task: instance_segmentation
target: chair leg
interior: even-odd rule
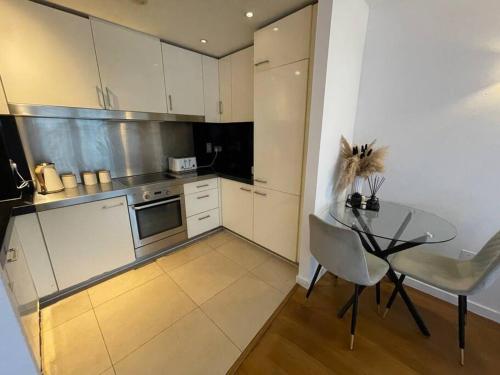
[[[395,287],[386,305],[386,308],[384,312],[382,317],[384,318],[386,317],[394,302],[398,292],[397,293],[397,288]],[[406,275],[402,274],[401,275],[398,282],[399,282],[400,286],[403,283],[405,276]]]
[[[312,279],[308,290],[306,296],[306,298],[310,298],[309,297],[313,289],[320,271],[321,271],[322,266],[319,263],[314,274],[313,279]]]
[[[358,308],[358,303],[360,291],[360,286],[356,284],[355,283],[354,290],[354,297],[352,309],[351,328],[350,346],[350,350],[353,350],[354,344],[354,338],[357,320]]]
[[[380,283],[379,281],[376,285],[376,297],[377,311],[380,315],[380,308],[381,296]]]
[[[458,298],[458,305],[459,337],[460,359],[460,363],[463,367],[464,363],[465,335],[465,317],[467,309],[467,297],[460,295]]]

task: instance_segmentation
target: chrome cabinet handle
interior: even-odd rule
[[[17,261],[18,257],[17,256],[17,250],[14,248],[9,248],[7,252],[7,262],[10,263]]]
[[[261,196],[265,196],[264,197],[268,195],[266,193],[258,192],[260,191],[255,191],[254,194]]]
[[[254,179],[254,181],[260,183],[267,184],[267,180],[258,179]]]
[[[107,104],[108,108],[112,108],[111,99],[110,91],[109,87],[106,87],[106,94],[108,103]]]
[[[109,209],[121,206],[122,206],[125,204],[122,202],[119,203],[114,205],[105,205],[100,208],[104,209]]]
[[[202,184],[204,185],[199,185],[195,187],[197,188],[207,187],[210,185],[208,184]]]
[[[173,111],[172,98],[173,97],[169,94],[168,96],[169,104],[170,111]]]
[[[104,94],[102,90],[99,86],[96,85],[96,89],[98,98],[98,103],[100,107],[104,109],[106,108],[105,103],[105,99]]]
[[[198,218],[199,221],[209,218],[210,218],[210,215],[208,215]]]
[[[263,64],[268,63],[271,61],[267,59],[268,60],[265,60],[258,62],[253,65],[258,66],[259,66]]]
[[[248,192],[251,192],[251,189],[246,188],[242,187],[240,187],[240,191],[241,190]]]
[[[219,106],[219,114],[222,114],[223,112],[223,105],[222,101],[220,101],[218,102]]]
[[[211,195],[205,195],[197,197],[197,199],[200,199],[207,198]]]

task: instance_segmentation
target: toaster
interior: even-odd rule
[[[169,157],[168,159],[169,169],[170,171],[179,173],[182,172],[192,171],[197,169],[196,157],[187,157],[181,158]]]

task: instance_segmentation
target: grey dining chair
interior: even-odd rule
[[[330,224],[315,215],[309,215],[310,235],[310,249],[313,255],[319,263],[316,270],[305,298],[309,298],[320,272],[323,267],[337,276],[354,283],[354,297],[351,324],[351,330],[350,349],[353,350],[355,332],[358,310],[358,300],[360,292],[360,286],[372,286],[379,283],[389,269],[388,263],[380,258],[366,252],[363,247],[360,238],[354,231],[337,227]]]
[[[467,296],[475,294],[490,286],[500,274],[500,230],[492,237],[474,257],[469,260],[460,260],[434,254],[416,249],[404,251],[388,257],[389,262],[395,271],[401,273],[400,282],[404,279],[405,275],[458,296],[458,318],[460,358],[460,363],[464,366],[465,330],[467,307]],[[389,311],[395,296],[394,291],[388,302],[385,314]]]

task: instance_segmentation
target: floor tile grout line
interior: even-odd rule
[[[96,320],[97,325],[103,341],[106,351],[108,355],[108,358],[111,364],[111,368],[112,367],[115,374],[116,375],[116,372],[114,368],[113,362],[107,345],[106,340],[102,331],[102,329],[93,304],[91,300],[92,310],[94,316]]]
[[[210,251],[206,253],[189,260],[186,262],[171,269],[167,271],[168,270],[163,269],[163,268],[159,263],[158,265],[166,275],[168,275],[170,271],[171,272],[196,260],[216,250],[214,249],[207,245],[207,246],[210,250]],[[180,249],[179,252],[184,250],[185,249]],[[162,259],[163,257],[162,258],[158,258],[155,262],[159,259]],[[192,243],[194,244],[198,243],[196,242]],[[168,257],[168,255],[164,256],[167,257]]]
[[[201,310],[199,306],[195,304],[195,307],[191,310],[187,312],[183,315],[179,317],[172,322],[166,327],[141,344],[133,350],[117,361],[115,362],[112,361],[113,367],[120,362],[121,362],[138,350],[167,330],[177,323],[178,322],[196,310]]]
[[[201,306],[200,305],[199,309],[202,314],[208,318],[223,335],[233,344],[240,353],[242,353],[244,349],[242,350],[222,328],[203,310]]]
[[[65,324],[77,318],[93,309],[92,304],[92,300],[91,302],[90,297],[88,294],[87,289],[84,290],[79,293],[83,292],[87,292],[87,298],[89,298],[90,306],[91,307],[84,311],[79,313],[75,316],[63,322],[51,327],[51,328],[46,329],[42,329],[42,334],[48,332]],[[43,318],[44,312],[48,307],[41,310],[42,312],[42,320]],[[65,299],[61,300],[64,301],[64,300]],[[53,306],[55,305],[50,305]]]

